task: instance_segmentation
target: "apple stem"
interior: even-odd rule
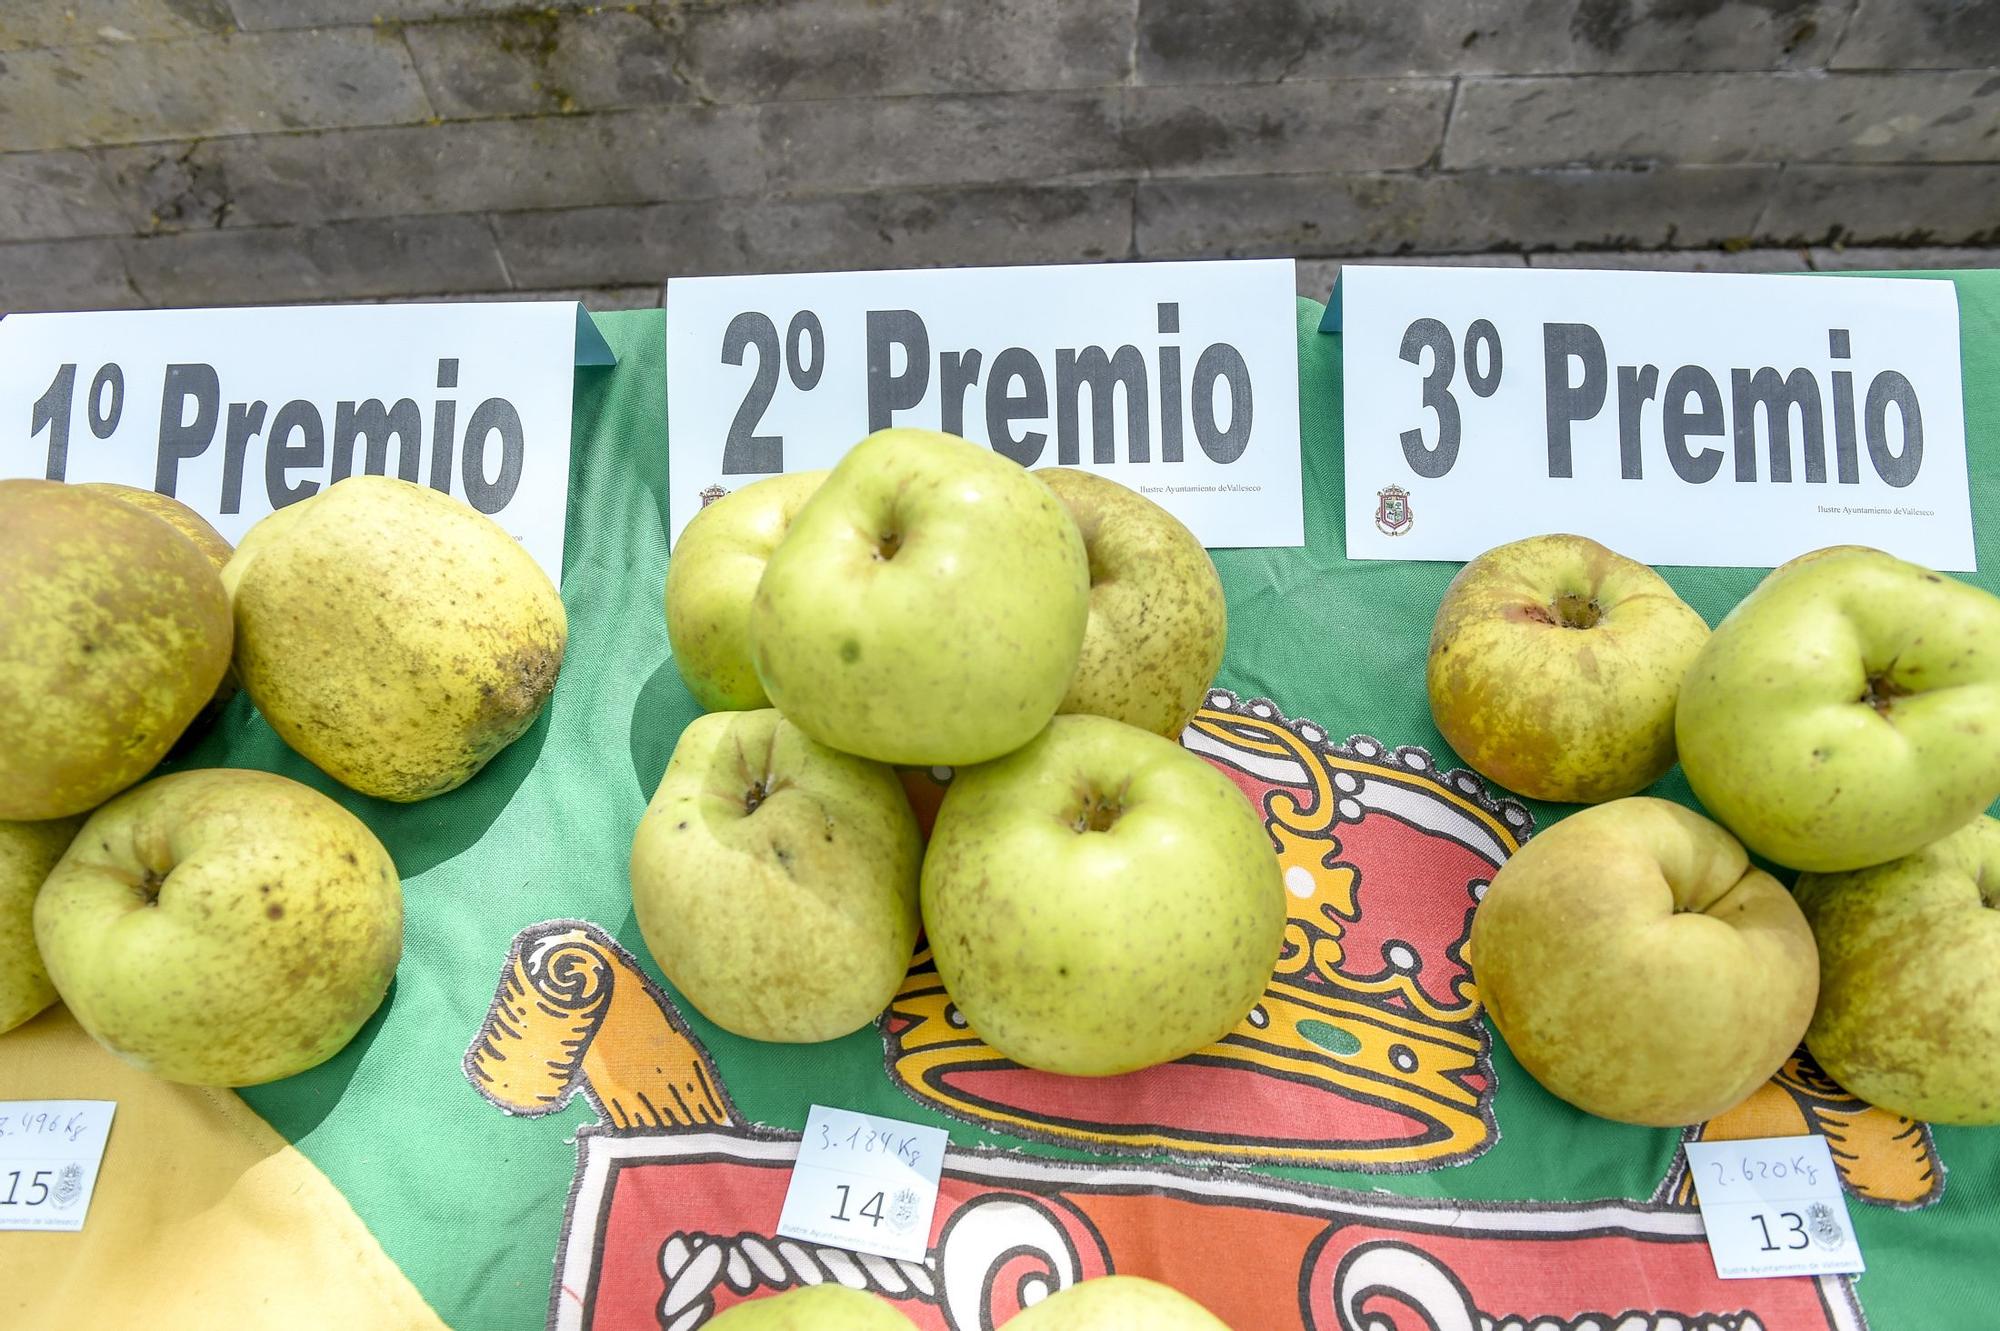
[[[876,558],[883,561],[892,560],[898,552],[902,543],[902,535],[898,532],[888,532],[878,538]]]

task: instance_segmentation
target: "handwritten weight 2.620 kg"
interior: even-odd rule
[[[1801,1154],[1788,1161],[1745,1156],[1736,1162],[1736,1177],[1732,1178],[1723,1161],[1711,1159],[1707,1162],[1717,1175],[1715,1182],[1720,1188],[1729,1188],[1739,1183],[1753,1185],[1763,1182],[1777,1182],[1792,1179],[1800,1180],[1806,1187],[1816,1186],[1818,1167]]]
[[[857,1127],[844,1136],[835,1136],[823,1122],[819,1127],[822,1137],[821,1150],[847,1149],[863,1155],[892,1155],[902,1163],[913,1168],[917,1166],[922,1154],[921,1144],[912,1136],[900,1135],[892,1131]]]

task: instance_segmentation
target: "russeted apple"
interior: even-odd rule
[[[1534,836],[1501,867],[1476,910],[1468,951],[1482,1004],[1515,1057],[1545,1089],[1583,1110],[1614,1120],[1666,1128],[1704,1121],[1738,1104],[1777,1071],[1807,1031],[1818,988],[1818,963],[1811,931],[1790,894],[1773,877],[1751,865],[1744,849],[1724,828],[1673,802],[1637,796],[1582,810]]]
[[[0,1034],[16,1028],[52,1004],[57,996],[34,940],[33,913],[37,893],[84,821],[80,816],[42,822],[0,822]]]
[[[1801,557],[1775,570],[1723,620],[1688,672],[1675,721],[1682,766],[1701,803],[1756,851],[1781,864],[1817,873],[1842,872],[1900,859],[1968,824],[2000,796],[2000,601],[1982,589],[1869,548],[1837,547]]]
[[[1821,1066],[1848,1091],[1873,1104],[1916,1119],[1964,1125],[2000,1125],[2000,821],[1982,816],[1952,834],[1901,859],[1848,873],[1800,875],[1795,895],[1814,932],[1820,959],[1820,999],[1806,1042]]]
[[[554,689],[567,638],[566,611],[555,586],[522,546],[492,519],[448,495],[395,477],[354,475],[261,520],[247,533],[224,572],[237,628],[235,666],[256,707],[290,746],[333,778],[365,794],[411,803],[456,789],[532,726]]]
[[[1192,532],[1158,504],[1117,482],[1085,471],[1053,468],[1034,472],[1069,509],[1083,538],[1090,573],[1089,616],[1077,669],[1058,711],[1102,715],[1176,740],[1201,705],[1221,663],[1226,643],[1226,609],[1222,585],[1211,558]]]
[[[1001,1331],[1230,1331],[1227,1325],[1200,1304],[1171,1287],[1143,1277],[1114,1275],[1087,1279],[1051,1295],[1006,1321]]]
[[[82,491],[104,494],[164,520],[190,540],[208,559],[219,575],[233,554],[233,547],[208,521],[178,499],[149,490],[110,482],[87,482],[75,486]],[[173,753],[199,735],[241,687],[232,666],[224,674],[210,703],[184,733],[183,744],[177,746]]]
[[[91,815],[45,882],[34,908],[35,937],[55,988],[85,1031],[128,1062],[168,1080],[207,1086],[242,1086],[270,1081],[313,1067],[344,1047],[382,1001],[402,951],[402,896],[396,868],[380,841],[347,809],[309,787],[273,773],[206,768],[159,777],[111,801]]]
[[[1674,718],[1682,677],[1709,635],[1707,624],[1651,569],[1584,537],[1557,533],[1499,545],[1469,562],[1451,582],[1435,616],[1427,660],[1427,688],[1434,721],[1447,743],[1470,767],[1512,791],[1547,801],[1593,803],[1633,794],[1662,776],[1675,761]]]
[[[749,1300],[732,1307],[705,1324],[707,1331],[914,1331],[914,1324],[883,1299],[830,1281]]]
[[[922,847],[916,819],[891,768],[820,744],[771,709],[706,714],[686,726],[634,838],[630,870],[635,912],[645,943],[667,977],[704,1016],[736,1034],[769,1041],[812,1042],[836,1038],[864,1026],[885,1008],[908,970],[918,933],[917,876]]]
[[[1044,483],[993,450],[944,434],[919,429],[888,429],[871,434],[848,453],[802,507],[764,569],[750,616],[753,667],[773,704],[811,737],[838,750],[896,764],[961,766],[995,758],[1025,744],[1054,716],[1073,679],[1088,615],[1089,568],[1076,522]]]
[[[944,986],[974,1032],[1005,1056],[1028,1067],[1078,1075],[1112,1075],[1170,1061],[1217,1041],[1242,1021],[1270,982],[1288,913],[1277,858],[1257,812],[1231,780],[1195,754],[1157,735],[1105,717],[1059,715],[1030,744],[998,760],[958,771],[943,800],[922,865],[923,924]]]
[[[227,597],[212,563],[192,541],[162,519],[103,493],[41,480],[0,480],[0,820],[37,821],[83,813],[147,775],[214,695],[230,660],[232,633]]]
[[[667,629],[674,665],[703,710],[749,710],[772,705],[751,664],[749,626],[751,604],[764,568],[804,502],[826,478],[826,470],[773,476],[754,482],[704,507],[685,527],[669,559],[665,593]]]

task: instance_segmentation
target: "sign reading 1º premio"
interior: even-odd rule
[[[610,363],[610,351],[579,306],[569,301],[11,315],[0,322],[0,476],[114,482],[171,495],[199,513],[233,544],[260,518],[359,471],[393,475],[452,494],[492,517],[521,541],[554,580],[560,580],[568,473],[573,365]]]
[[[1936,569],[1975,569],[1965,445],[1956,290],[1949,281],[1574,271],[1351,267],[1343,270],[1324,328],[1342,333],[1346,461],[1347,553],[1354,558],[1467,559],[1508,540],[1549,532],[1573,531],[1652,564],[1767,567],[1829,544],[1867,544]]]
[[[1207,546],[1302,545],[1294,265],[1289,259],[673,279],[667,293],[670,527],[674,539],[704,503],[768,475],[830,467],[868,433],[895,425],[942,430],[990,447],[1028,467],[1074,466],[1113,478],[1166,506]]]

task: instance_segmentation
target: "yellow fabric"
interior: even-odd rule
[[[86,1225],[80,1233],[0,1232],[0,1325],[15,1331],[74,1331],[81,1328],[368,1328],[372,1331],[430,1331],[444,1326],[328,1179],[230,1091],[179,1087],[137,1071],[96,1045],[60,1004],[0,1040],[0,1099],[109,1099],[118,1105]]]

